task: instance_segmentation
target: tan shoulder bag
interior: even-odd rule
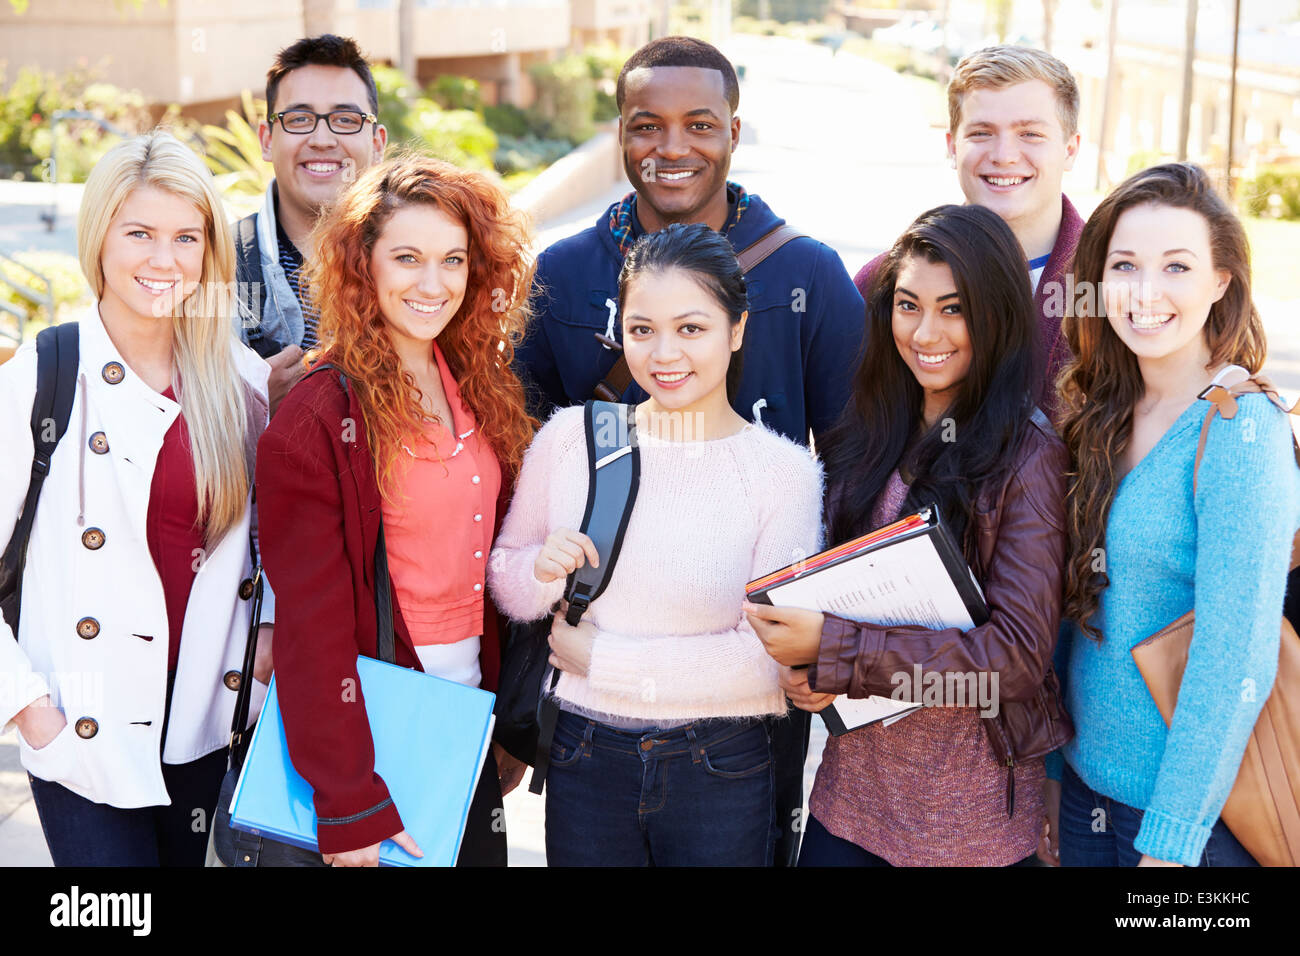
[[[1220,816],[1244,848],[1263,866],[1294,866],[1300,863],[1300,639],[1289,621],[1283,616],[1278,670],[1274,685],[1248,741],[1239,773]],[[1193,635],[1194,611],[1190,611],[1132,648],[1131,654],[1167,726],[1171,722]],[[1264,392],[1276,406],[1294,415],[1300,402],[1288,408],[1267,378],[1255,376],[1230,388],[1214,383],[1197,397],[1213,402],[1202,425],[1193,474],[1193,493],[1211,422],[1216,414],[1230,420],[1237,413],[1237,395]],[[1291,569],[1300,565],[1300,533],[1293,546]],[[1300,462],[1300,446],[1295,447]]]

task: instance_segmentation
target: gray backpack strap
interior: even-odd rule
[[[598,568],[586,563],[569,575],[564,596],[569,605],[566,620],[575,627],[587,608],[604,590],[615,566],[638,491],[640,466],[639,451],[636,440],[635,406],[589,399],[585,406],[584,416],[589,472],[589,480],[586,507],[580,530],[592,540],[600,559]]]

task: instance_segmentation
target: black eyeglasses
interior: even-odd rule
[[[271,118],[273,124],[277,119],[285,131],[296,134],[309,134],[315,131],[320,119],[325,119],[330,130],[336,134],[343,135],[355,134],[363,129],[366,122],[377,122],[377,118],[374,114],[351,110],[336,110],[326,114],[319,114],[309,110],[289,110],[273,114]]]

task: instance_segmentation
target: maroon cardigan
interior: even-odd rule
[[[337,370],[326,370],[307,376],[285,397],[258,446],[256,481],[263,566],[276,597],[274,652],[279,704],[293,766],[313,786],[321,853],[337,853],[366,847],[396,834],[404,826],[382,778],[374,771],[374,749],[357,675],[356,655],[376,656],[377,633],[373,561],[382,513],[381,498],[355,390],[343,391]],[[483,689],[495,691],[499,673],[501,633],[496,610],[487,595],[480,658]],[[395,594],[393,598],[396,664],[422,670]],[[492,535],[500,527],[507,499],[508,482],[503,480]],[[435,733],[437,728],[411,728],[416,733]]]
[[[1084,222],[1068,197],[1062,195],[1062,218],[1057,237],[1034,294],[1034,305],[1040,319],[1040,346],[1043,358],[1044,377],[1038,405],[1053,423],[1058,422],[1062,404],[1055,387],[1057,377],[1071,357],[1065,337],[1062,333],[1062,321],[1067,295],[1073,291],[1073,283],[1066,284],[1065,273],[1072,264]],[[859,270],[853,281],[865,301],[871,279],[884,257],[883,252],[871,260]]]

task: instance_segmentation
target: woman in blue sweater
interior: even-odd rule
[[[1194,494],[1192,469],[1208,401],[1197,398],[1210,383],[1232,384],[1260,370],[1266,352],[1262,325],[1251,300],[1249,254],[1243,228],[1196,165],[1174,164],[1145,169],[1122,184],[1100,204],[1084,228],[1074,267],[1083,296],[1063,327],[1076,360],[1062,373],[1060,388],[1068,407],[1061,427],[1076,468],[1066,507],[1071,550],[1067,562],[1065,616],[1076,623],[1057,651],[1077,735],[1065,748],[1060,794],[1060,861],[1066,865],[1251,865],[1255,863],[1218,818],[1238,772],[1247,740],[1276,677],[1283,596],[1292,539],[1300,519],[1300,481],[1287,417],[1259,393],[1243,396],[1236,417],[1212,420]],[[1129,653],[1133,645],[1194,608],[1195,631],[1176,708],[1167,729]]]

